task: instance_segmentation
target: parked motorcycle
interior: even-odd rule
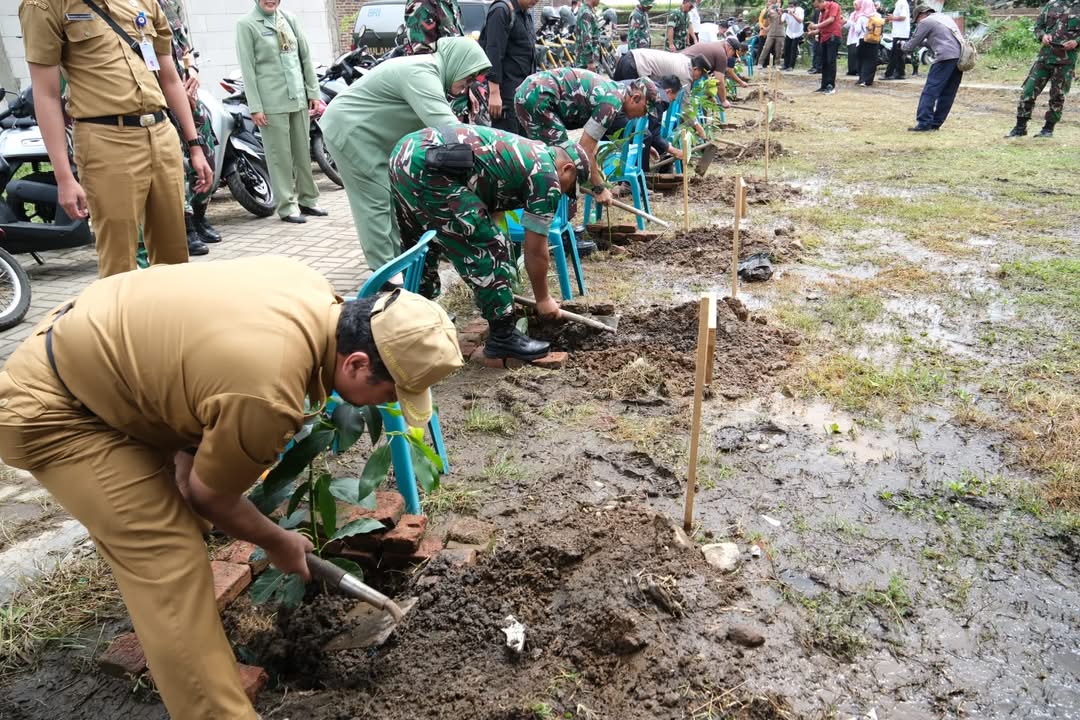
[[[29,253],[39,265],[45,263],[39,253],[46,251],[92,245],[94,241],[88,220],[83,218],[71,219],[58,203],[58,189],[48,154],[34,115],[32,90],[29,85],[18,94],[0,90],[0,96],[8,96],[8,107],[0,113],[0,192],[6,195],[4,202],[0,203],[0,331],[20,323],[29,308],[31,293],[29,276],[12,254]]]
[[[273,214],[276,206],[264,149],[258,129],[246,104],[241,80],[236,70],[235,78],[227,77],[219,83],[229,95],[220,103],[200,89],[200,100],[206,103],[213,117],[214,130],[219,142],[217,163],[221,165],[215,180],[220,184],[225,184],[238,203],[257,217],[267,217]]]

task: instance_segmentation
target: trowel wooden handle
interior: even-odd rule
[[[590,327],[608,332],[615,332],[615,330],[601,322],[566,310],[560,309],[560,316],[565,319]],[[535,308],[537,303],[534,300],[517,295],[513,295],[514,301],[522,305]]]
[[[648,213],[638,209],[632,205],[623,202],[613,198],[610,205],[626,211],[667,228],[670,228],[670,223]]]
[[[651,166],[650,170],[661,168],[673,163],[678,159],[673,156],[672,157],[666,158]],[[711,142],[707,142],[694,146],[691,150],[692,154],[698,152],[708,146]]]

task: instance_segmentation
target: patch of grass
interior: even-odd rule
[[[807,336],[814,336],[819,333],[822,325],[821,319],[807,308],[806,304],[802,302],[797,303],[785,302],[777,305],[773,311],[776,318],[783,326],[796,330]]]
[[[86,638],[100,631],[92,628],[102,626],[107,621],[123,618],[125,613],[116,583],[105,561],[94,554],[81,560],[62,564],[54,573],[39,578],[13,595],[0,609],[0,678],[20,669],[34,666],[49,647],[59,645],[69,648],[80,648],[95,641]]]
[[[482,494],[488,489],[486,485],[466,484],[459,482],[451,482],[443,478],[438,487],[431,493],[422,495],[422,507],[426,515],[433,517],[452,513],[457,514],[474,515],[480,508]]]
[[[438,300],[447,313],[456,316],[456,322],[463,324],[469,318],[477,312],[472,289],[467,283],[461,281],[454,283],[442,293]]]
[[[506,453],[502,455],[490,457],[480,473],[484,479],[494,483],[511,481],[516,482],[523,480],[527,475],[525,467],[510,458]]]
[[[576,426],[584,425],[590,419],[596,415],[598,408],[593,404],[586,402],[572,402],[558,400],[545,404],[540,411],[540,415],[549,420],[557,421],[561,423]]]
[[[670,395],[665,380],[668,373],[653,364],[645,357],[638,357],[616,371],[609,374],[597,395],[600,399],[615,400],[638,400]]]
[[[894,572],[890,577],[887,587],[883,590],[872,587],[865,589],[861,594],[860,601],[874,607],[881,608],[894,617],[899,625],[903,626],[903,618],[911,613],[913,603],[908,590],[906,581],[903,576]]]
[[[1008,288],[1020,291],[1020,304],[1044,308],[1059,316],[1075,329],[1080,330],[1080,258],[1052,258],[1054,259],[1017,261],[1003,264],[1000,274],[1004,285]]]
[[[822,321],[830,325],[837,337],[849,342],[856,342],[862,338],[866,325],[879,319],[884,311],[884,306],[879,296],[853,291],[846,291],[828,298],[821,304],[818,314]]]
[[[528,710],[536,720],[551,720],[556,717],[555,712],[551,707],[551,706],[544,702],[534,702],[528,706]]]
[[[796,629],[796,634],[800,642],[808,652],[819,651],[843,662],[853,662],[869,645],[868,639],[860,630],[864,623],[862,606],[854,596],[845,597],[829,592],[810,599],[787,590],[781,589],[788,600],[802,606],[807,611],[806,626]]]
[[[517,428],[516,420],[511,416],[485,406],[480,403],[475,403],[466,413],[464,429],[473,432],[480,432],[510,436]]]
[[[933,400],[943,391],[946,379],[945,371],[922,365],[912,367],[897,365],[884,368],[846,353],[839,353],[828,358],[818,365],[807,370],[806,379],[812,389],[822,395],[831,399],[843,409],[882,416],[889,412],[904,411],[915,404]]]

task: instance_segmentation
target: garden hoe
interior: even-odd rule
[[[307,564],[313,578],[323,582],[345,595],[362,601],[368,605],[360,605],[345,616],[355,623],[349,630],[331,640],[325,647],[329,650],[338,650],[380,646],[387,640],[404,616],[416,602],[416,598],[410,598],[399,604],[362,582],[356,577],[334,564],[324,560],[311,553],[307,553]]]
[[[583,325],[606,332],[615,333],[617,329],[619,321],[619,316],[615,315],[585,315],[574,313],[564,309],[560,309],[560,316],[564,319]],[[513,295],[514,302],[528,307],[535,308],[537,303],[534,300],[517,295]]]
[[[717,153],[716,141],[709,141],[693,147],[691,151],[693,153],[702,152],[695,166],[695,171],[698,176],[704,176],[711,165]],[[677,158],[669,157],[652,166],[651,170],[657,170],[674,162]]]

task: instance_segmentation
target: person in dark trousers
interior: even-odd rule
[[[830,94],[835,92],[835,84],[838,49],[841,41],[842,27],[843,23],[839,5],[832,0],[814,0],[815,7],[819,12],[819,22],[811,25],[810,29],[818,34],[821,45],[821,84],[817,92]]]
[[[937,130],[943,125],[950,111],[964,74],[957,68],[961,50],[961,36],[958,28],[951,17],[938,13],[927,4],[921,3],[915,8],[914,15],[917,24],[914,35],[904,45],[903,50],[909,53],[925,43],[933,52],[936,59],[931,66],[919,102],[916,117],[916,125],[908,129],[914,132],[923,132]]]
[[[806,35],[810,50],[810,67],[807,74],[819,74],[821,70],[821,43],[816,33],[807,32]],[[811,13],[809,21],[811,25],[816,24],[820,18],[819,10],[815,8]]]
[[[903,44],[910,38],[910,12],[908,0],[896,0],[893,10],[886,18],[892,25],[892,46],[890,51],[889,60],[884,78],[886,80],[905,79],[905,68]]]
[[[535,57],[536,35],[534,21],[531,10],[538,0],[495,0],[488,7],[486,19],[479,41],[492,65],[487,74],[489,89],[488,105],[493,127],[520,134],[520,130],[513,107],[513,98],[522,81],[536,70]]]
[[[793,70],[797,61],[799,46],[801,45],[804,33],[804,13],[803,8],[799,6],[795,0],[789,0],[788,7],[784,10],[782,17],[785,27],[785,38],[782,70]]]

